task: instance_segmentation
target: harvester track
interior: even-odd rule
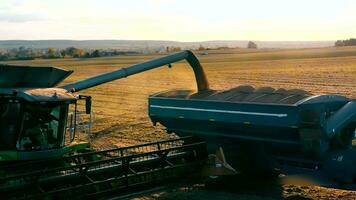
[[[144,187],[181,177],[198,171],[205,162],[206,154],[206,144],[191,137],[179,138],[133,146],[100,151],[87,152],[68,156],[62,158],[11,164],[4,165],[0,166],[1,173],[0,180],[0,192],[2,195],[2,199],[60,199],[64,198],[79,199],[87,199],[104,197],[112,195],[118,195]]]

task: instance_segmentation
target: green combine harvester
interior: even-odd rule
[[[1,199],[37,199],[48,198],[52,199],[73,198],[96,198],[109,195],[115,195],[119,192],[171,179],[182,177],[187,174],[199,172],[206,159],[206,144],[191,137],[186,137],[122,148],[99,151],[90,150],[90,144],[86,142],[79,142],[74,139],[79,137],[79,124],[77,120],[80,113],[78,106],[79,101],[85,101],[85,113],[91,115],[91,96],[77,95],[76,92],[115,80],[185,59],[191,64],[199,80],[199,85],[204,85],[206,81],[203,70],[195,56],[190,52],[187,51],[153,60],[65,85],[61,87],[55,87],[73,72],[53,67],[41,67],[10,65],[0,65],[0,189]],[[74,112],[69,111],[70,106],[74,108]]]
[[[41,67],[10,65],[0,65],[0,191],[2,199],[20,199],[95,198],[119,195],[124,191],[136,190],[141,187],[183,177],[189,174],[199,174],[203,171],[210,175],[224,175],[242,173],[266,174],[291,172],[296,169],[308,170],[317,173],[321,172],[322,176],[334,181],[351,184],[356,180],[356,150],[353,144],[356,127],[356,101],[348,98],[336,95],[313,95],[305,91],[264,88],[257,89],[250,86],[240,86],[223,92],[210,89],[204,71],[197,58],[189,50],[181,52],[120,69],[58,87],[58,85],[73,72],[53,67]],[[85,114],[90,116],[92,97],[84,95],[77,95],[79,91],[142,72],[177,62],[185,59],[192,68],[196,79],[197,91],[179,90],[160,92],[149,97],[149,116],[154,124],[159,123],[166,127],[168,132],[176,133],[181,138],[128,147],[99,151],[90,150],[90,143],[75,141],[79,136],[79,124],[77,120],[80,113],[78,106],[79,101],[85,101]],[[219,148],[219,153],[212,157],[207,155],[214,153]],[[206,166],[212,159],[213,166]],[[69,111],[72,106],[74,112]]]

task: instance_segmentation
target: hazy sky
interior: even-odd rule
[[[211,1],[207,0],[84,0],[0,0],[0,40],[15,39],[137,39],[191,41],[220,40],[332,40],[356,37],[356,1],[348,0],[215,0]]]

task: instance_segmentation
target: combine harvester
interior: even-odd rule
[[[0,65],[0,199],[81,199],[106,197],[112,195],[116,196],[121,192],[137,190],[141,187],[183,177],[189,174],[197,174],[206,161],[206,144],[191,137],[185,137],[128,147],[99,151],[88,150],[90,143],[75,141],[78,136],[79,119],[78,101],[84,101],[86,114],[91,115],[91,97],[73,93],[79,91],[178,61],[186,59],[193,68],[200,86],[204,84],[199,81],[205,81],[204,72],[195,56],[187,51],[132,66],[65,85],[61,87],[55,87],[73,72],[51,67],[40,67]],[[69,112],[69,107],[74,107],[75,112]]]
[[[55,87],[73,72],[51,67],[36,67],[0,65],[0,191],[2,199],[13,198],[20,199],[95,198],[118,194],[123,191],[136,190],[140,187],[199,173],[204,169],[213,174],[231,174],[238,173],[271,174],[286,168],[309,169],[315,171],[327,172],[330,179],[350,183],[356,180],[356,154],[352,142],[355,136],[356,122],[356,101],[336,95],[312,95],[303,91],[266,88],[255,89],[249,86],[242,86],[226,91],[215,91],[210,89],[204,71],[197,58],[189,51],[183,51],[178,53],[57,87]],[[170,64],[185,59],[194,70],[198,91],[178,90],[159,93],[149,97],[149,115],[155,125],[158,122],[165,126],[168,132],[174,132],[182,138],[122,148],[100,151],[88,150],[89,146],[88,142],[75,142],[78,137],[78,101],[85,101],[85,113],[91,115],[91,96],[75,95],[76,92],[135,74]],[[207,153],[213,153],[216,149],[220,149],[213,168],[203,167],[208,161]],[[75,107],[72,115],[69,111],[70,106]],[[226,170],[218,170],[221,165]]]

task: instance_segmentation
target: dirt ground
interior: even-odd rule
[[[231,199],[242,200],[248,199],[257,200],[277,200],[281,199],[292,200],[312,200],[316,199],[329,200],[354,200],[355,198],[356,192],[352,192],[343,190],[326,188],[317,186],[303,185],[296,185],[280,184],[279,179],[274,180],[264,179],[253,179],[233,178],[227,181],[221,181],[213,184],[209,183],[187,184],[183,186],[171,188],[129,198],[127,199],[136,200],[197,200],[206,199],[227,200]]]
[[[243,84],[249,84],[257,87],[266,86],[277,88],[302,89],[315,94],[330,93],[342,95],[356,99],[356,48],[341,48],[301,49],[281,50],[250,50],[240,49],[212,51],[208,51],[208,55],[197,54],[207,74],[212,89],[227,89]],[[172,69],[166,67],[139,74],[80,92],[80,93],[93,96],[93,108],[95,115],[95,123],[89,138],[95,148],[104,149],[119,146],[125,146],[173,137],[175,137],[164,132],[161,126],[153,127],[147,115],[147,99],[148,95],[165,90],[180,88],[196,88],[194,78],[191,70],[185,62],[174,63]],[[229,191],[209,190],[203,185],[198,185],[190,187],[181,187],[166,191],[151,194],[138,198],[142,200],[155,199],[257,199],[265,200],[276,199],[356,199],[356,192],[311,186],[281,186],[276,189],[271,189],[266,193],[260,193],[259,188],[251,190],[247,193],[243,191],[233,189]],[[67,59],[20,61],[14,61],[9,63],[16,63],[38,65],[51,65],[76,71],[65,81],[68,82],[110,71],[125,66],[141,62],[161,55],[134,55],[132,56],[124,56],[88,59]]]
[[[356,192],[343,190],[326,188],[317,186],[303,185],[283,185],[273,181],[259,180],[247,180],[234,179],[227,182],[222,182],[217,185],[212,186],[205,184],[194,184],[196,185],[178,187],[157,192],[147,194],[130,198],[132,200],[200,200],[205,199],[224,200],[228,200],[232,199],[241,200],[249,199],[254,200],[277,200],[281,199],[292,200],[315,200],[313,199],[322,200],[354,200],[356,196]]]

